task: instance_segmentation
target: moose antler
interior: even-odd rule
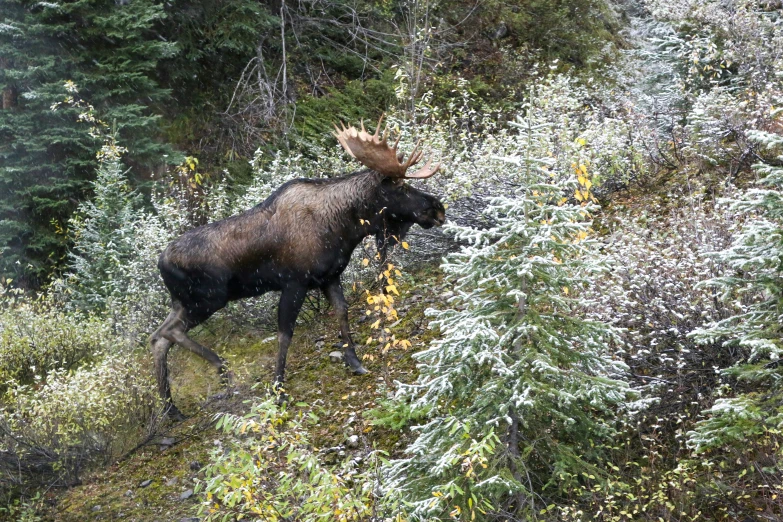
[[[408,169],[420,161],[423,152],[420,148],[420,139],[407,161],[402,162],[398,155],[397,148],[400,140],[399,136],[391,148],[387,141],[389,134],[388,127],[384,129],[383,136],[380,135],[381,123],[385,115],[381,115],[374,134],[369,134],[364,127],[363,120],[359,131],[354,126],[346,127],[341,122],[342,130],[335,125],[335,137],[347,152],[365,166],[386,176],[396,178],[421,179],[428,178],[435,174],[440,167],[440,162],[433,167],[431,158],[423,167],[412,174],[405,175]]]

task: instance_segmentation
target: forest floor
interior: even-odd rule
[[[225,434],[215,428],[217,415],[224,412],[242,414],[267,394],[273,373],[277,351],[276,337],[273,327],[254,329],[227,316],[214,318],[193,333],[194,338],[213,348],[227,360],[235,377],[232,387],[222,390],[217,375],[206,362],[186,351],[174,348],[169,358],[174,399],[189,419],[178,423],[166,422],[149,441],[115,463],[84,475],[81,484],[67,490],[50,492],[47,499],[51,507],[46,519],[56,521],[124,520],[138,522],[198,520],[199,496],[192,493],[196,480],[204,478],[204,468],[216,451],[222,451]],[[403,447],[408,430],[396,431],[373,426],[365,414],[393,389],[395,380],[410,382],[415,378],[416,368],[412,354],[426,346],[437,333],[429,329],[425,311],[443,291],[440,272],[431,270],[410,273],[399,287],[402,295],[397,301],[400,322],[393,328],[397,336],[411,341],[412,348],[382,354],[362,347],[370,332],[370,321],[366,319],[364,300],[358,291],[351,301],[350,318],[359,354],[371,354],[374,358],[364,362],[370,373],[363,376],[353,376],[341,362],[332,362],[328,354],[341,350],[337,321],[330,311],[312,312],[300,318],[288,356],[286,392],[293,398],[287,407],[315,413],[321,421],[309,427],[309,438],[317,448],[341,448],[341,458],[351,459],[379,448],[393,456]],[[356,448],[348,448],[345,441],[352,435],[360,437]]]

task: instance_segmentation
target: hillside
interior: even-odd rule
[[[182,4],[183,11],[149,0],[128,8],[86,2],[35,4],[17,0],[1,7],[0,48],[14,51],[12,63],[0,59],[1,132],[13,146],[0,145],[5,280],[0,287],[0,519],[15,520],[489,521],[778,520],[783,516],[781,373],[783,129],[783,18],[778,2],[644,0],[637,2],[371,2],[360,10],[345,2]],[[137,75],[137,100],[92,69],[110,60],[92,49],[96,27],[111,28],[116,73]],[[61,50],[78,41],[69,63],[57,49],[33,76],[23,53],[44,42],[51,26],[69,36],[75,16],[90,28],[64,39]],[[357,376],[344,367],[334,275],[340,272],[357,353],[370,374]],[[398,151],[357,132],[331,135],[331,124],[376,120],[381,113]],[[168,343],[149,339],[173,308],[178,319],[168,322],[170,379],[157,382],[153,358]],[[300,301],[282,396],[270,392],[280,343],[285,343]],[[200,357],[194,341],[214,350],[226,361],[230,386]],[[226,296],[280,283],[284,290],[228,303]],[[186,419],[166,417],[165,382]],[[417,167],[402,164],[422,143],[423,158]],[[38,166],[30,179],[17,175],[24,164]],[[422,179],[398,179],[421,168]]]

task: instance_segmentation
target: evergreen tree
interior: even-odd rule
[[[783,366],[779,363],[783,352],[782,330],[783,306],[783,169],[782,164],[783,136],[771,132],[757,131],[748,134],[765,149],[779,154],[775,161],[756,164],[754,168],[761,176],[757,187],[724,202],[732,210],[745,218],[730,247],[716,254],[716,259],[726,267],[725,275],[710,280],[707,284],[720,292],[721,299],[740,308],[739,312],[693,332],[694,338],[704,343],[722,342],[724,347],[743,350],[745,357],[740,365],[723,370],[725,376],[743,382],[742,386],[724,389],[724,394],[706,414],[710,417],[701,422],[689,435],[689,442],[698,452],[733,445],[744,448],[773,429],[777,434],[783,421]]]
[[[528,120],[520,124],[519,155],[510,159],[512,188],[507,196],[492,199],[484,214],[492,225],[485,229],[452,226],[452,231],[470,245],[448,257],[442,267],[455,292],[446,310],[430,312],[442,336],[414,357],[420,362],[418,382],[402,386],[397,396],[401,409],[426,421],[413,429],[418,438],[406,449],[407,457],[389,464],[390,488],[408,503],[412,520],[486,520],[493,516],[517,520],[533,518],[558,491],[583,482],[583,477],[599,473],[600,442],[612,436],[617,407],[626,400],[630,389],[620,376],[626,366],[613,358],[610,349],[616,338],[610,326],[580,318],[580,287],[600,268],[590,244],[591,183],[585,165],[575,164],[576,173],[561,175],[549,169],[555,162],[546,153],[554,128],[532,120],[533,108],[528,107]]]
[[[102,156],[96,179],[92,184],[94,197],[79,206],[77,214],[70,220],[71,230],[74,235],[74,248],[69,254],[69,270],[67,275],[72,303],[84,310],[104,309],[108,297],[120,295],[127,290],[128,282],[124,270],[129,258],[136,254],[134,227],[144,220],[146,213],[141,210],[141,196],[130,186],[121,162],[121,155],[127,151],[117,145],[114,139],[110,139],[103,145]]]
[[[34,2],[30,0],[8,0],[0,4],[0,87],[3,93],[3,105],[0,114],[0,250],[0,276],[13,278],[22,286],[35,286],[42,282],[63,257],[67,239],[61,233],[70,214],[85,196],[96,165],[94,154],[99,145],[78,123],[79,109],[72,107],[53,112],[50,106],[65,99],[64,81],[73,81],[106,121],[113,122],[120,137],[133,151],[128,160],[135,164],[152,166],[168,148],[159,143],[154,107],[167,99],[168,93],[155,83],[154,74],[158,61],[174,53],[175,45],[161,40],[153,29],[166,17],[158,0],[138,0],[116,4],[113,0],[83,0],[52,2]]]

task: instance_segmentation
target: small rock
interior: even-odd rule
[[[329,357],[331,361],[332,362],[336,362],[334,363],[341,362],[343,359],[343,353],[338,351],[334,351],[329,353]]]
[[[142,481],[139,485],[140,488],[145,488],[149,486],[152,482],[151,478],[146,480]]]
[[[316,350],[317,349],[321,349],[324,345],[325,344],[323,340],[320,340],[315,343]]]
[[[349,448],[357,448],[359,445],[359,439],[358,435],[352,435],[346,439],[346,446]]]
[[[193,496],[193,490],[191,489],[189,489],[180,494],[180,500],[185,500]]]
[[[92,507],[91,511],[96,512],[100,511],[102,509],[101,505],[96,505]]]
[[[171,437],[166,437],[159,442],[160,448],[161,450],[165,450],[171,447],[176,443],[176,439],[175,439]]]
[[[131,490],[127,490],[124,495],[124,496],[129,497],[133,497],[133,491]]]
[[[172,486],[176,485],[178,481],[178,477],[174,477],[166,481],[166,486]]]
[[[199,471],[202,467],[201,463],[197,461],[191,461],[189,465],[190,469],[195,472],[195,471]]]

